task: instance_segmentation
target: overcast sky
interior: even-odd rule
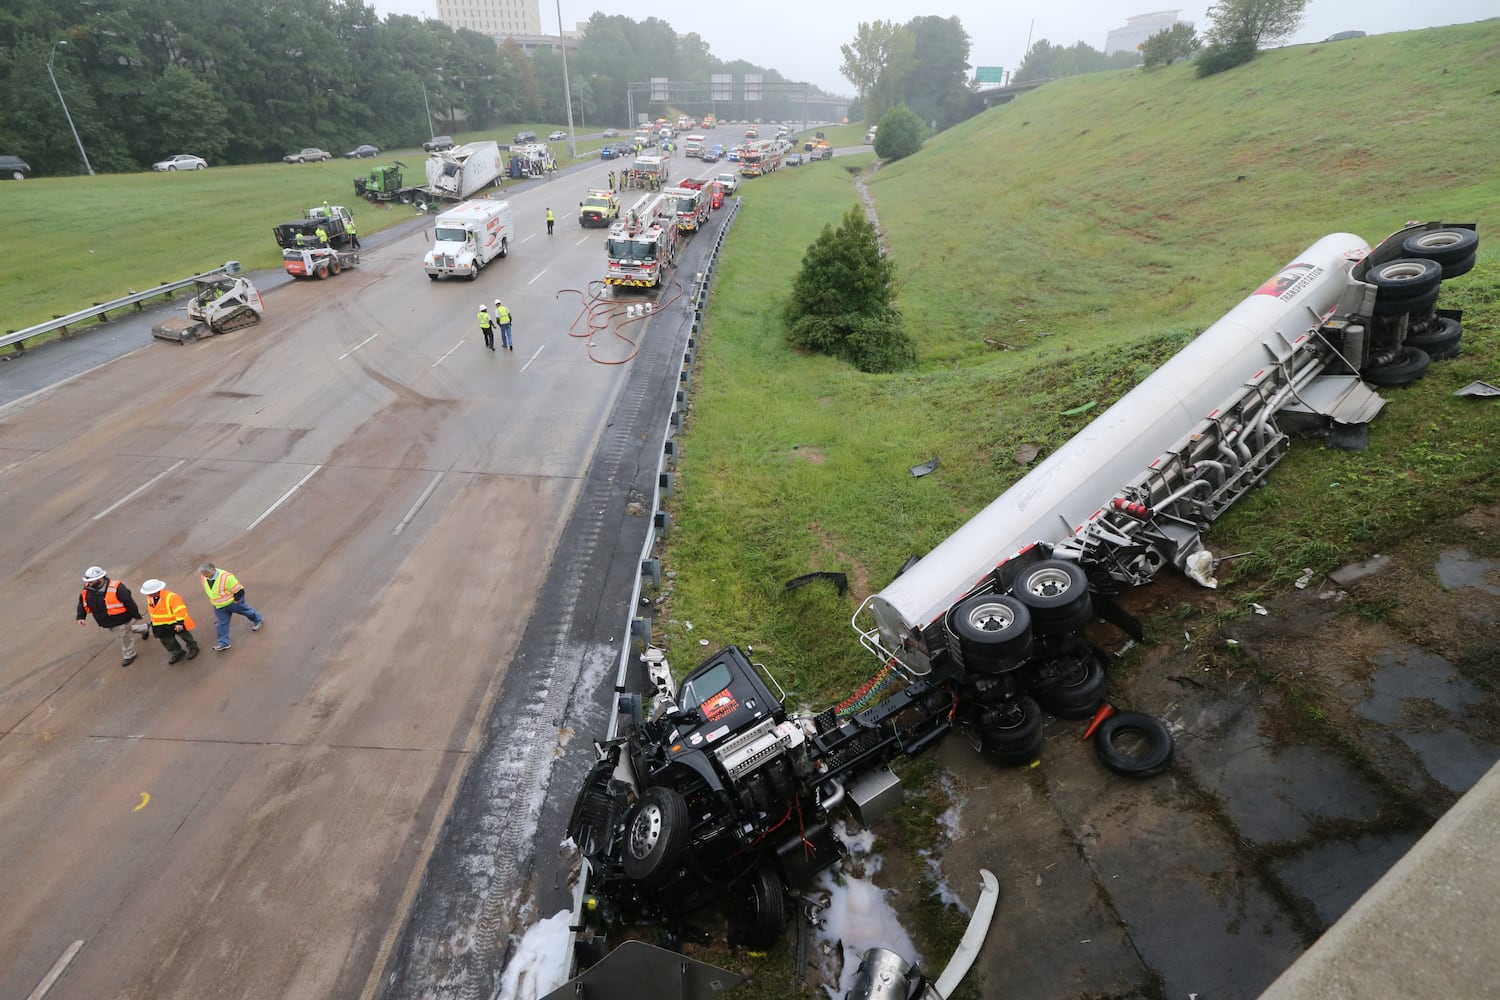
[[[1000,66],[1008,71],[1017,68],[1027,49],[1028,37],[1064,46],[1080,41],[1103,51],[1108,31],[1123,26],[1128,17],[1174,7],[1158,0],[1064,0],[1026,5],[980,0],[955,0],[930,6],[915,0],[776,0],[722,0],[658,5],[594,0],[561,0],[562,21],[570,28],[599,11],[640,20],[656,15],[682,34],[695,32],[704,38],[714,56],[725,61],[740,59],[778,71],[790,80],[814,84],[834,94],[853,94],[852,86],[840,75],[840,46],[853,40],[860,21],[893,20],[902,23],[921,15],[958,16],[971,40],[970,66]],[[1294,42],[1318,41],[1337,31],[1356,29],[1378,34],[1480,20],[1497,14],[1497,0],[1311,0]],[[436,18],[436,0],[368,0],[381,15],[397,13]],[[544,33],[557,32],[558,0],[539,0]],[[1204,29],[1208,2],[1181,6],[1179,16]]]

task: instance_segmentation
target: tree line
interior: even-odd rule
[[[340,152],[362,142],[386,148],[412,147],[435,133],[480,130],[510,123],[566,121],[562,57],[552,49],[529,52],[479,33],[401,14],[382,18],[361,0],[10,0],[0,12],[0,85],[8,98],[0,107],[0,153],[22,155],[38,174],[80,174],[84,169],[48,69],[48,63],[95,171],[135,171],[176,152],[194,153],[215,164],[264,162],[309,145]],[[626,85],[658,77],[707,81],[710,74],[760,73],[766,83],[788,82],[778,72],[741,61],[722,62],[696,33],[679,38],[667,21],[595,14],[567,62],[574,123],[628,128]],[[719,105],[720,116],[792,118],[801,102],[770,94],[759,105]],[[669,110],[636,96],[634,110],[659,115]]]

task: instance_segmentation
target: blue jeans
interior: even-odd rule
[[[216,642],[220,645],[228,645],[230,641],[230,622],[232,614],[239,614],[248,618],[258,625],[262,620],[261,614],[243,601],[237,600],[226,606],[214,608],[216,623]]]
[[[502,323],[500,326],[502,346],[508,348],[512,347],[511,330],[511,323]]]

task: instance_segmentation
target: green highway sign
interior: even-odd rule
[[[975,69],[975,79],[977,83],[988,83],[999,84],[1003,83],[1003,67],[997,67],[980,66]]]

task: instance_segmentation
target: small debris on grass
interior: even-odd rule
[[[1031,463],[1040,454],[1041,448],[1038,444],[1027,442],[1018,447],[1014,454],[1014,458],[1017,464],[1024,465]]]
[[[1304,568],[1300,577],[1294,582],[1294,586],[1298,589],[1305,589],[1311,581],[1313,576],[1314,572],[1311,568]]]
[[[935,470],[939,464],[939,458],[936,457],[928,461],[919,465],[911,467],[910,472],[915,479],[929,474]]]
[[[1255,614],[1263,616],[1269,615],[1267,609],[1259,603],[1252,602],[1251,606]]]
[[[1068,416],[1076,415],[1084,413],[1094,408],[1097,404],[1097,400],[1093,400],[1073,408],[1061,411],[1061,415]]]

